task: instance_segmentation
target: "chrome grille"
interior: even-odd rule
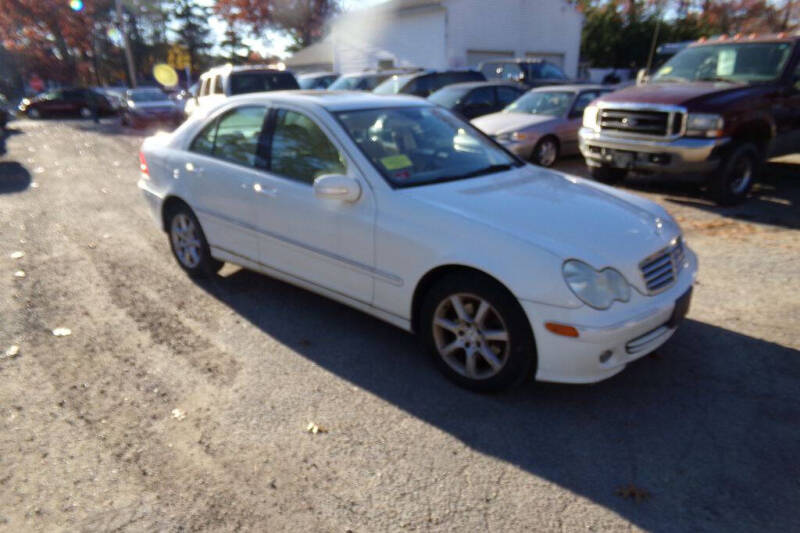
[[[684,118],[682,113],[675,111],[665,111],[637,109],[601,108],[598,115],[598,125],[602,131],[624,136],[639,137],[668,137],[677,136],[682,133]]]
[[[640,268],[647,288],[650,293],[656,293],[665,290],[674,283],[683,265],[685,257],[685,249],[682,241],[679,237],[676,242],[665,249],[649,257],[640,263]]]

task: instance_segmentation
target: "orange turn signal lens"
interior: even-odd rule
[[[558,335],[575,338],[579,337],[579,333],[577,329],[571,326],[555,323],[549,322],[545,324],[546,329],[551,332]]]

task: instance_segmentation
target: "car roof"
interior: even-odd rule
[[[556,84],[554,85],[547,85],[538,87],[530,90],[532,92],[558,90],[560,91],[579,92],[597,90],[613,91],[614,89],[608,85],[590,84]]]
[[[222,65],[224,66],[213,67],[199,76],[202,78],[220,74],[220,75],[244,72],[261,72],[280,73],[291,74],[291,72],[268,66],[262,65],[259,66],[253,65],[235,66],[231,65]]]
[[[736,36],[732,37],[724,36],[713,37],[708,39],[704,38],[693,42],[688,47],[706,46],[711,45],[735,43],[772,43],[781,42],[792,43],[800,41],[800,34],[779,33],[777,34],[751,34],[744,36]]]
[[[498,86],[511,87],[526,91],[527,91],[527,87],[517,82],[500,80],[492,80],[488,81],[479,81],[463,82],[447,85],[441,89],[458,89],[471,90],[475,88],[487,86]]]
[[[281,103],[321,107],[332,112],[393,107],[432,106],[425,100],[414,96],[396,95],[379,95],[355,91],[316,91],[288,90],[245,94],[228,98],[225,102],[259,103],[268,104]]]
[[[329,72],[312,72],[300,74],[297,77],[300,79],[304,79],[317,78],[333,76],[338,76],[338,74],[333,72]]]

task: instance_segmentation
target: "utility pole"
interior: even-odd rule
[[[653,36],[649,53],[646,67],[646,71],[649,75],[652,68],[655,53],[659,35],[661,23],[662,15],[661,7],[660,2],[656,4],[656,13],[657,17],[656,26]]]
[[[122,35],[128,71],[132,88],[136,88],[137,84],[135,68],[129,38],[123,17],[122,0],[115,0],[116,12],[120,31]]]

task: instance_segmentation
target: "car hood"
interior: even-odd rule
[[[638,86],[633,86],[604,95],[599,99],[604,102],[635,103],[645,103],[671,105],[687,105],[721,95],[751,89],[747,84],[719,82],[696,82],[692,83],[655,83]]]
[[[545,115],[536,115],[527,113],[509,112],[502,112],[483,116],[473,120],[472,124],[484,132],[490,135],[496,135],[504,133],[518,131],[548,122],[556,120],[556,117]]]
[[[583,260],[596,268],[612,267],[618,269],[634,286],[645,292],[637,265],[645,258],[668,246],[680,233],[678,225],[658,204],[634,195],[590,181],[530,165],[486,177],[405,189],[404,193],[423,203],[481,224],[553,253],[564,260],[572,258]]]

